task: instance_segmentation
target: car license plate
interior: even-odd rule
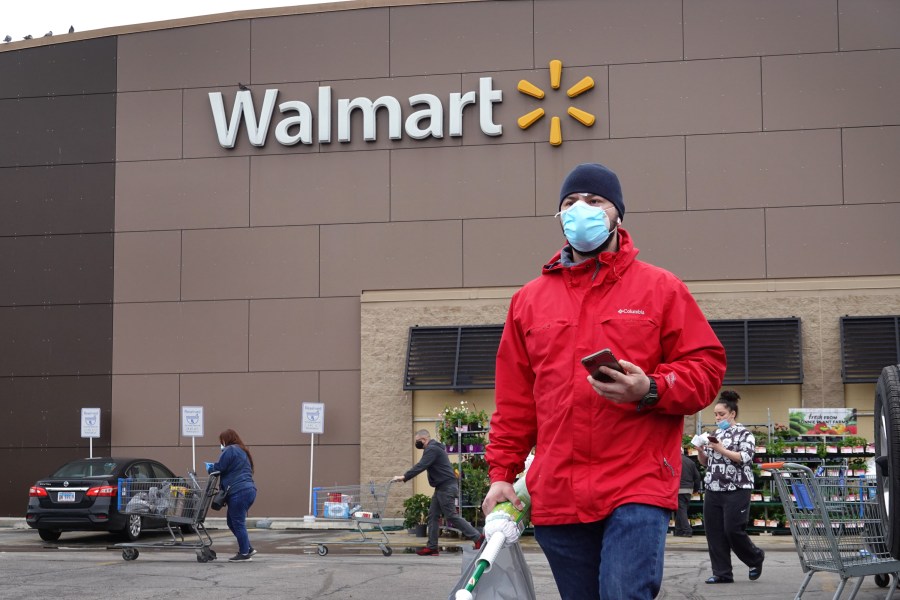
[[[75,497],[75,491],[67,491],[65,492],[58,492],[57,502],[75,502],[76,498]]]

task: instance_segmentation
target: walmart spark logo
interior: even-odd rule
[[[594,88],[594,81],[590,76],[586,76],[566,91],[568,98],[574,98]],[[596,120],[594,115],[574,107],[569,107],[566,114],[587,127],[591,127]],[[517,84],[517,91],[540,100],[545,97],[545,91],[524,79]],[[517,121],[519,127],[524,130],[530,127],[544,116],[545,112],[543,108],[539,108],[520,117]],[[554,146],[559,146],[562,142],[561,122],[559,116],[552,116],[551,122],[549,143]],[[551,60],[549,64],[550,70],[551,87],[559,90],[562,74],[562,63],[558,60]]]

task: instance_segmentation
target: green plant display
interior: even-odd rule
[[[404,527],[408,529],[427,524],[427,517],[430,509],[431,499],[428,495],[418,493],[403,501],[404,511]]]

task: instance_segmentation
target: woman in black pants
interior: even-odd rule
[[[735,391],[724,390],[713,408],[718,430],[709,437],[709,443],[699,449],[699,461],[706,465],[704,505],[704,521],[713,575],[706,580],[706,584],[730,583],[734,581],[731,560],[731,551],[749,568],[749,580],[757,580],[761,574],[765,553],[751,541],[745,530],[749,517],[750,495],[754,485],[752,462],[755,450],[755,439],[752,433],[737,421],[739,395]]]

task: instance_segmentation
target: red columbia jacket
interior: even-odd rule
[[[524,458],[536,445],[535,458],[526,477],[532,501],[532,521],[538,525],[566,524],[602,520],[623,503],[641,503],[676,510],[681,467],[681,444],[684,416],[696,413],[715,400],[727,366],[724,349],[685,285],[670,272],[635,259],[638,253],[628,233],[619,227],[619,252],[607,252],[575,266],[563,266],[560,252],[543,269],[541,276],[525,285],[512,298],[498,352],[496,368],[496,410],[491,420],[490,443],[487,450],[491,481],[512,481],[524,466]],[[603,348],[610,348],[616,357],[636,364],[656,381],[660,400],[657,405],[637,412],[635,403],[616,404],[597,395],[586,379],[587,374],[579,359]]]

